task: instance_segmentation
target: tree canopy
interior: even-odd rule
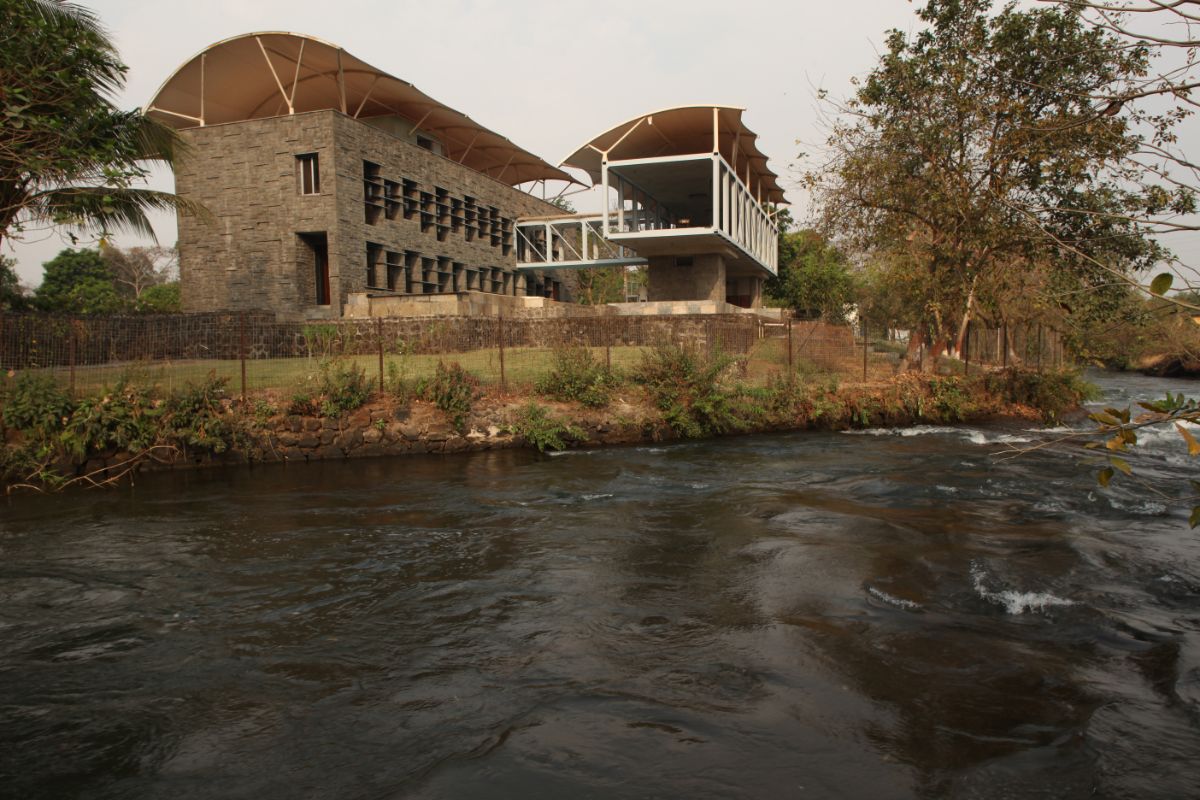
[[[960,339],[969,318],[982,315],[998,323],[1013,318],[1058,320],[1091,297],[1102,296],[1114,279],[1150,266],[1161,253],[1129,211],[1145,205],[1146,197],[1130,185],[1127,159],[1141,141],[1121,114],[1096,115],[1089,98],[1101,88],[1146,72],[1148,55],[1143,48],[1119,47],[1109,32],[1082,24],[1074,14],[1053,6],[1025,10],[1012,3],[993,14],[990,0],[931,0],[917,15],[927,26],[914,35],[892,30],[878,66],[861,82],[829,134],[829,162],[807,176],[820,204],[824,227],[912,291],[917,330],[939,343]]]
[[[102,236],[119,227],[154,236],[145,212],[154,209],[192,208],[171,194],[139,187],[151,161],[172,162],[181,147],[176,133],[137,110],[124,112],[115,106],[112,97],[124,84],[126,68],[94,14],[65,0],[0,0],[0,99],[3,103],[4,124],[0,126],[0,242],[33,227],[61,225]]]
[[[28,306],[28,300],[15,269],[15,260],[0,255],[0,311],[18,311],[25,310]]]
[[[779,245],[779,274],[766,280],[765,291],[769,296],[805,316],[814,316],[833,322],[844,322],[848,308],[854,302],[855,284],[848,260],[843,252],[817,230],[781,231]]]
[[[179,308],[179,284],[173,278],[169,263],[166,269],[151,270],[150,274],[140,276],[141,288],[135,292],[133,286],[120,276],[128,273],[131,264],[145,263],[156,249],[135,248],[125,251],[106,246],[103,251],[85,248],[64,250],[43,265],[44,277],[33,298],[34,308],[49,312],[86,315],[137,312],[177,312]]]

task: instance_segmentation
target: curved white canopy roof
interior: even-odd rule
[[[575,182],[572,177],[465,115],[434,100],[409,83],[361,61],[338,46],[310,36],[287,32],[263,32],[240,35],[211,45],[180,66],[156,92],[146,112],[175,128],[188,128],[334,108],[353,117],[400,116],[442,143],[444,156],[509,185],[545,179]]]
[[[622,123],[595,137],[562,161],[562,165],[585,170],[594,182],[600,182],[602,161],[710,153],[714,152],[714,113],[716,118],[718,151],[744,177],[748,167],[751,178],[749,185],[753,191],[761,186],[764,201],[775,203],[786,203],[783,190],[779,185],[777,175],[767,166],[767,157],[756,147],[757,134],[748,129],[742,120],[743,109],[735,106],[704,105],[669,108],[644,114]]]

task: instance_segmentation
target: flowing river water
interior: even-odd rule
[[[1195,797],[1200,793],[1200,534],[1187,529],[1186,513],[1118,479],[1109,491],[1096,488],[1095,466],[1078,446],[1054,446],[1008,461],[996,454],[1039,436],[1011,425],[754,436],[684,444],[577,451],[555,457],[513,451],[159,474],[119,491],[15,497],[0,505],[0,798],[266,798]],[[1149,432],[1136,468],[1169,491],[1180,491],[1194,470],[1176,433]],[[1099,375],[1111,403],[1197,387],[1149,379]]]

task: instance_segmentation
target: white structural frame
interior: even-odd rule
[[[517,269],[526,271],[544,269],[577,269],[619,266],[635,266],[647,264],[647,259],[638,257],[628,248],[614,243],[604,235],[609,215],[578,215],[519,219],[515,225]]]
[[[608,153],[623,141],[624,136],[606,151],[601,151],[601,181],[606,203],[613,188],[617,192],[614,230],[612,213],[603,217],[603,236],[616,244],[624,240],[646,239],[646,231],[653,231],[656,237],[717,235],[740,250],[772,275],[778,274],[778,227],[762,202],[761,185],[757,196],[720,153],[718,108],[713,108],[712,153],[704,153],[618,160],[609,160]],[[710,159],[712,166],[711,202],[712,216],[709,227],[682,225],[657,200],[621,174],[622,168],[658,164],[679,164]],[[750,173],[747,162],[747,180]]]

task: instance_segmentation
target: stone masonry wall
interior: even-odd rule
[[[187,311],[266,309],[292,313],[316,302],[313,275],[297,275],[299,262],[311,266],[311,257],[304,253],[296,232],[329,231],[331,250],[337,234],[333,183],[333,129],[326,114],[306,114],[190,129],[181,132],[190,149],[174,168],[177,194],[203,205],[210,215],[180,215],[179,226],[180,277],[183,308]],[[317,152],[322,172],[321,194],[308,196],[299,194],[296,155]]]
[[[686,257],[692,261],[690,265],[678,265],[676,256],[652,256],[649,261],[647,278],[650,302],[691,300],[695,301],[724,302],[726,298],[726,270],[723,258],[718,254],[704,254]]]
[[[367,290],[367,241],[381,245],[384,262],[388,251],[402,256],[407,250],[428,258],[445,258],[469,268],[499,267],[511,273],[516,264],[515,249],[506,254],[486,236],[469,241],[464,230],[449,231],[440,242],[435,228],[422,232],[419,213],[407,220],[402,211],[390,219],[382,213],[374,224],[367,223],[364,202],[364,160],[380,165],[380,179],[402,185],[405,179],[417,182],[419,191],[435,194],[437,188],[445,189],[451,198],[473,197],[477,205],[497,209],[499,215],[515,221],[518,217],[562,213],[556,207],[478,172],[369,125],[333,112],[326,112],[332,119],[336,144],[337,196],[337,223],[342,234],[339,238],[335,257],[331,240],[331,259],[338,262],[342,301],[347,293]],[[518,282],[515,275],[510,280],[512,294]]]
[[[511,274],[516,254],[492,246],[488,236],[468,242],[462,231],[452,232],[440,242],[434,229],[422,232],[419,219],[381,217],[374,225],[367,223],[364,204],[363,160],[380,165],[381,178],[398,183],[407,178],[431,194],[439,186],[455,197],[469,196],[508,219],[557,212],[553,206],[473,170],[364,123],[331,110],[183,130],[190,151],[175,168],[177,194],[202,205],[210,214],[180,217],[179,234],[181,289],[185,311],[269,309],[285,316],[312,316],[317,310],[312,254],[297,234],[327,233],[332,311],[338,316],[348,293],[366,290],[368,241],[381,246],[380,270],[387,253],[415,252],[432,259],[441,257],[471,268],[498,267]],[[320,172],[320,194],[300,195],[296,155],[317,153]],[[515,293],[524,283],[512,275],[507,284]]]

